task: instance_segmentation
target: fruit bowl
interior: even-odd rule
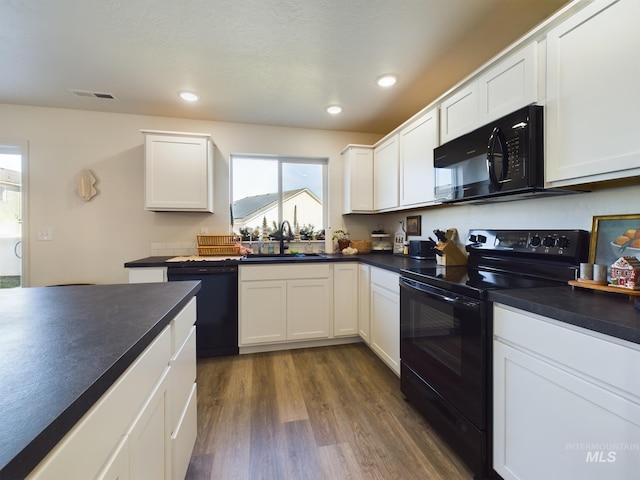
[[[640,259],[640,248],[636,248],[628,246],[627,247],[611,242],[611,248],[613,253],[616,257],[627,256],[634,256]]]

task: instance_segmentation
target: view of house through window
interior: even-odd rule
[[[289,222],[294,233],[300,235],[302,239],[323,238],[327,215],[326,211],[327,159],[263,156],[231,155],[231,184],[233,231],[246,237],[250,236],[255,239],[264,237],[277,238],[279,228],[284,219]]]

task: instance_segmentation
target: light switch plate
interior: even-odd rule
[[[42,228],[38,229],[37,238],[37,240],[42,241],[51,241],[53,237],[52,227],[45,227],[47,228]]]

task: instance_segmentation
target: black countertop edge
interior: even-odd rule
[[[142,336],[107,370],[99,377],[73,402],[38,435],[4,466],[0,466],[0,480],[25,478],[63,438],[117,380],[153,341],[201,288],[201,282],[188,282],[192,284],[183,297],[176,303]],[[186,286],[187,282],[180,282]]]
[[[629,299],[627,295],[614,293],[600,292],[581,289],[574,289],[568,286],[506,290],[497,290],[489,292],[489,300],[589,330],[634,343],[640,344],[640,312]]]
[[[361,262],[376,267],[399,273],[403,269],[414,267],[429,266],[434,264],[434,260],[418,260],[403,256],[386,253],[373,253],[371,254],[350,255],[336,254],[324,254],[324,258],[296,259],[295,261],[274,259],[269,261],[251,260],[238,260],[230,262],[240,265],[262,265],[312,263],[343,262]],[[142,268],[165,267],[173,266],[178,267],[204,265],[215,265],[216,262],[199,261],[171,262],[166,261],[176,256],[152,256],[124,263],[124,268]]]

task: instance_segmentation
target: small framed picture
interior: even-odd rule
[[[407,236],[421,236],[421,215],[415,216],[407,216],[406,225],[406,232]]]
[[[592,222],[592,228],[590,240],[589,257],[589,262],[593,263],[610,265],[616,261],[620,256],[635,256],[640,258],[640,214],[628,214],[622,215],[594,216]]]

